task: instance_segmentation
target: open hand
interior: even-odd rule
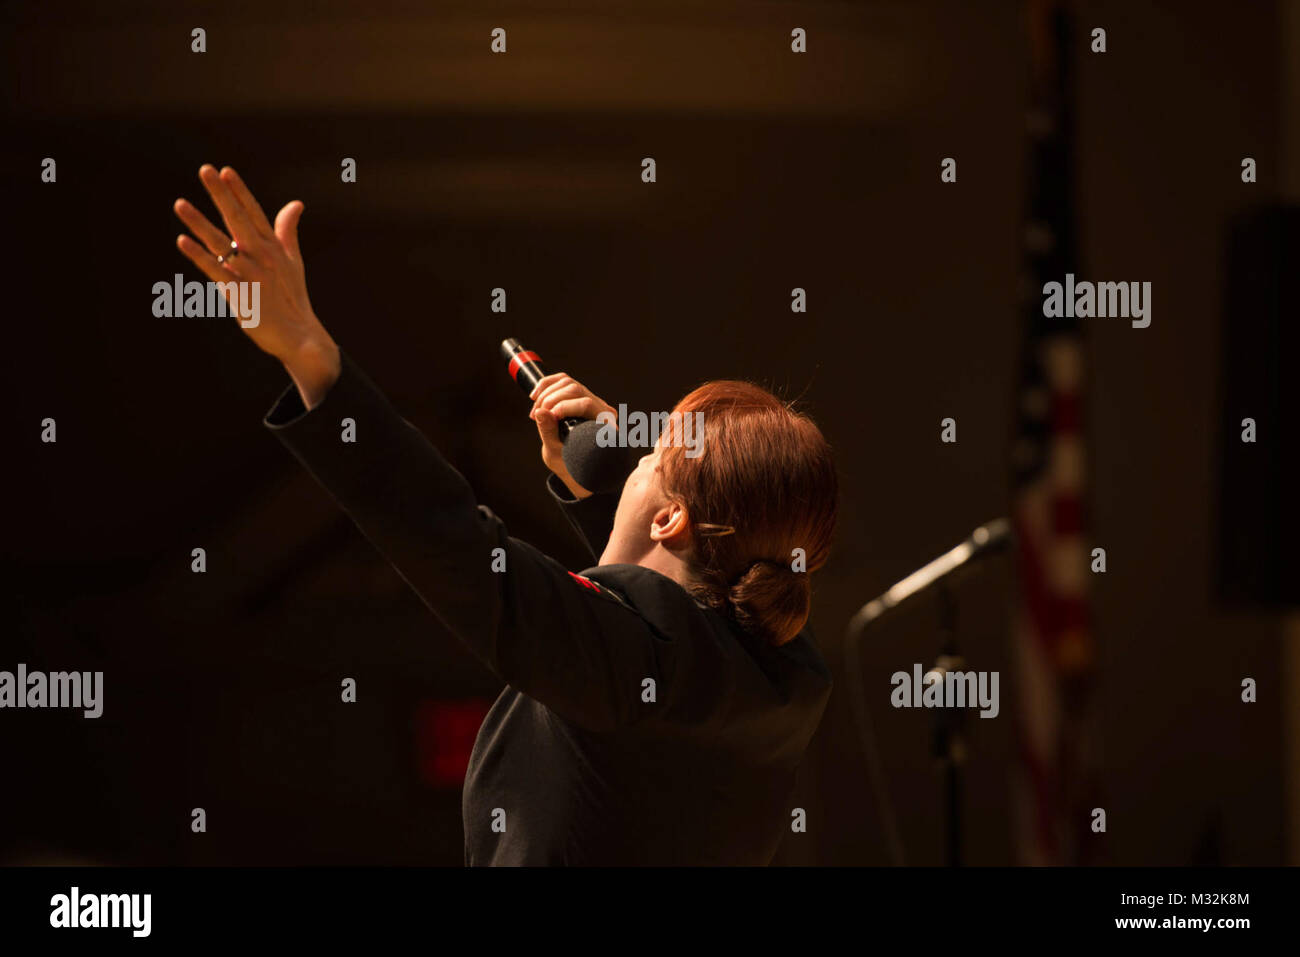
[[[254,196],[234,169],[228,166],[219,171],[208,163],[199,169],[199,177],[221,215],[226,230],[219,229],[190,202],[177,198],[173,211],[198,239],[183,234],[177,238],[177,247],[212,282],[246,281],[260,283],[260,315],[256,324],[241,323],[246,333],[260,349],[280,360],[294,380],[307,408],[317,405],[339,375],[339,349],[316,316],[308,297],[296,229],[305,205],[296,199],[279,210],[273,228]],[[232,257],[231,239],[238,245]]]

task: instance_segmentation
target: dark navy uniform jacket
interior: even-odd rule
[[[477,500],[465,480],[344,354],[341,375],[320,405],[307,412],[291,385],[268,414],[264,422],[323,485],[442,623],[507,685],[480,728],[462,793],[467,864],[767,864],[791,826],[793,776],[823,713],[832,686],[828,669],[807,632],[779,648],[754,640],[722,615],[699,604],[676,582],[646,567],[624,564],[596,566],[575,575],[532,545],[509,536],[502,522]],[[618,497],[599,494],[575,503],[554,480],[550,487],[595,556],[604,550]],[[342,442],[342,419],[355,419],[355,442]]]

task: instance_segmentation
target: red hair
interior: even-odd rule
[[[663,436],[660,469],[665,492],[686,507],[693,542],[687,561],[691,582],[687,587],[701,602],[727,615],[748,633],[777,646],[794,638],[805,626],[811,607],[810,575],[828,559],[837,513],[838,480],[830,447],[814,422],[762,387],[742,381],[720,380],[702,385],[679,401]],[[695,451],[680,442],[681,417],[688,413],[701,427]],[[718,534],[718,529],[699,525],[734,527],[734,533]]]

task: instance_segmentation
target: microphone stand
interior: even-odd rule
[[[934,718],[933,756],[936,768],[943,778],[946,831],[946,858],[949,866],[962,866],[961,769],[967,754],[963,735],[964,709],[942,707],[937,709]],[[940,654],[931,670],[942,677],[948,673],[964,670],[964,661],[957,650],[956,635],[956,601],[951,589],[945,582],[938,585]]]
[[[852,618],[846,631],[845,658],[851,698],[864,754],[879,807],[892,857],[897,865],[905,864],[903,845],[894,816],[865,699],[858,647],[868,627],[909,599],[933,587],[938,587],[940,654],[930,671],[944,675],[964,669],[965,663],[958,650],[956,638],[957,604],[951,587],[958,574],[1011,543],[1010,521],[1001,517],[976,529],[967,540],[906,577],[864,606]],[[945,828],[945,859],[950,866],[961,866],[963,841],[961,809],[962,785],[961,769],[967,757],[964,733],[964,709],[943,707],[936,709],[931,753],[942,780]]]

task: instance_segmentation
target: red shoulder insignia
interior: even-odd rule
[[[632,607],[621,594],[590,579],[572,572],[568,572],[571,578],[585,589],[589,590],[605,598],[616,602],[626,607]]]
[[[572,572],[567,572],[573,579],[585,588],[598,592],[604,591],[598,584],[591,580],[582,576]]]

